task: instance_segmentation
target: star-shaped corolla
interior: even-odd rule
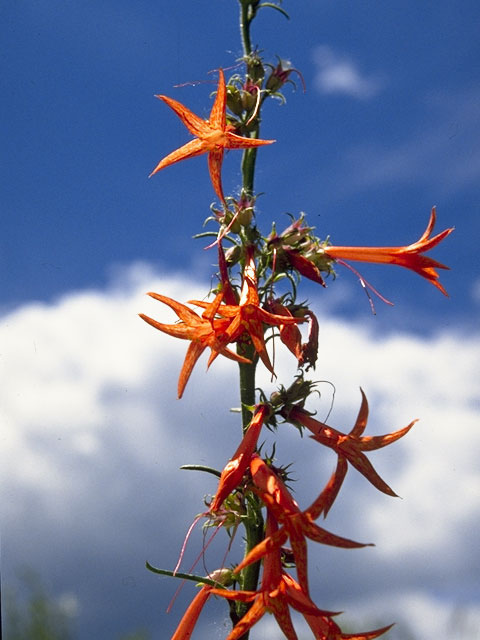
[[[167,166],[188,158],[208,153],[208,166],[213,187],[219,199],[225,204],[221,178],[221,168],[225,149],[253,148],[272,143],[276,140],[265,140],[240,136],[233,132],[235,128],[226,121],[226,88],[223,70],[220,68],[218,85],[216,97],[208,120],[203,119],[196,115],[181,103],[171,98],[161,95],[154,96],[165,102],[177,115],[189,131],[194,135],[195,139],[187,143],[161,160],[149,176],[151,176]]]
[[[223,304],[218,307],[217,314],[225,321],[229,323],[224,332],[222,339],[225,344],[240,341],[248,336],[252,343],[256,352],[268,370],[274,375],[274,370],[266,349],[264,334],[264,325],[277,326],[282,331],[285,326],[304,322],[306,318],[300,318],[272,313],[267,311],[260,306],[260,300],[257,287],[257,278],[253,247],[247,247],[239,305]],[[206,308],[207,303],[201,301],[193,300],[193,304]]]
[[[368,403],[365,394],[361,388],[362,399],[361,406],[354,427],[347,435],[315,419],[306,411],[299,407],[293,407],[288,414],[288,420],[306,427],[314,434],[311,438],[332,449],[338,454],[338,466],[333,478],[335,488],[331,493],[326,505],[323,510],[326,515],[339,490],[347,471],[346,460],[371,482],[377,489],[391,496],[397,495],[384,481],[378,474],[364,452],[378,449],[387,446],[404,436],[418,420],[413,420],[408,426],[392,433],[379,436],[362,436],[366,426],[368,417]]]
[[[341,259],[374,263],[395,264],[412,270],[428,280],[445,295],[449,295],[439,281],[439,275],[436,269],[450,269],[447,266],[423,254],[433,248],[452,232],[454,228],[446,229],[434,237],[430,237],[436,221],[436,210],[434,206],[431,211],[429,222],[425,231],[418,241],[408,246],[392,247],[358,247],[336,246],[324,246],[324,254],[333,259]]]
[[[261,307],[257,286],[257,279],[253,248],[249,246],[247,250],[239,305],[222,305],[219,310],[219,315],[225,318],[229,318],[231,322],[225,332],[225,340],[230,343],[239,340],[245,332],[250,337],[256,352],[268,370],[274,375],[274,370],[266,349],[264,334],[264,324],[281,328],[288,325],[295,325],[304,321],[304,318],[299,318],[271,313]]]
[[[148,295],[172,308],[182,322],[175,324],[163,324],[143,314],[139,314],[142,319],[155,328],[171,336],[191,341],[181,371],[178,382],[178,397],[181,398],[194,366],[205,349],[210,346],[211,353],[208,363],[208,367],[219,354],[238,362],[250,363],[250,361],[227,348],[224,340],[219,338],[223,335],[230,321],[215,317],[224,293],[219,293],[212,302],[207,304],[204,313],[200,316],[188,307],[168,297],[150,291]]]

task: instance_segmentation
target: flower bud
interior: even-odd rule
[[[305,86],[302,75],[297,69],[293,68],[289,61],[279,59],[279,61],[276,67],[269,65],[272,69],[271,73],[266,82],[265,88],[272,93],[278,92],[286,82],[290,82],[294,84],[289,78],[293,71],[299,75],[305,90]]]
[[[284,248],[285,254],[288,256],[289,264],[305,277],[325,287],[326,286],[319,269],[312,259],[310,260],[304,257],[300,252],[293,250]]]
[[[250,79],[256,84],[261,85],[265,76],[265,72],[261,57],[260,57],[256,51],[254,51],[246,58],[247,70],[247,74]]]
[[[233,574],[232,569],[222,568],[214,571],[207,575],[206,577],[224,586],[229,586],[233,582],[232,578]]]
[[[239,260],[242,254],[242,248],[238,245],[234,245],[225,251],[225,259],[229,267],[235,265]]]
[[[279,235],[282,240],[282,244],[295,245],[308,238],[310,233],[313,229],[313,227],[309,227],[303,224],[304,220],[304,215],[302,212],[298,220],[293,220],[293,222]]]
[[[307,372],[312,366],[314,370],[318,356],[318,346],[319,326],[318,319],[312,311],[307,310],[304,315],[309,317],[309,326],[308,339],[306,343],[301,346],[301,356],[299,359],[299,365],[302,366],[307,365],[306,370]]]
[[[226,92],[227,90],[227,106],[229,110],[237,116],[241,116],[243,112],[242,96],[239,89],[233,85],[227,85]]]
[[[245,111],[250,112],[254,110],[258,100],[258,93],[259,89],[256,84],[247,79],[247,81],[245,84],[241,93],[241,100],[242,106]]]

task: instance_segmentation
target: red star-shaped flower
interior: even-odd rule
[[[220,340],[229,324],[228,320],[214,318],[217,310],[223,297],[223,293],[219,293],[212,302],[206,304],[206,308],[201,317],[188,307],[170,298],[150,291],[150,296],[172,308],[181,320],[179,324],[163,324],[143,314],[139,314],[142,319],[155,328],[172,336],[191,341],[180,374],[178,384],[178,397],[181,398],[194,366],[205,349],[210,346],[211,353],[208,363],[208,367],[219,354],[238,362],[249,363],[250,361],[227,348],[224,339]]]
[[[368,415],[368,401],[361,388],[362,399],[361,406],[354,426],[348,434],[342,433],[324,423],[315,419],[306,411],[299,407],[294,407],[289,411],[287,419],[308,428],[314,434],[311,438],[332,449],[338,454],[338,465],[334,477],[335,491],[331,492],[328,503],[323,509],[325,516],[339,490],[347,471],[346,460],[371,482],[377,489],[391,496],[397,495],[382,479],[375,470],[363,451],[375,450],[386,446],[401,438],[410,430],[417,420],[412,421],[407,427],[391,433],[379,436],[362,436],[367,423]]]
[[[178,101],[163,95],[154,96],[165,102],[177,115],[188,129],[196,138],[168,155],[160,161],[150,175],[151,176],[167,166],[188,158],[208,153],[208,162],[210,175],[213,187],[220,200],[225,204],[221,178],[221,168],[225,149],[251,148],[273,143],[276,140],[264,140],[240,136],[234,133],[234,127],[226,122],[226,88],[223,70],[219,69],[219,79],[216,97],[208,121],[200,118]]]
[[[264,337],[264,324],[282,328],[287,325],[292,325],[303,322],[306,318],[299,318],[271,313],[261,307],[257,287],[257,278],[253,247],[247,247],[239,305],[222,305],[218,307],[217,314],[225,320],[229,320],[228,327],[224,330],[223,340],[225,344],[239,341],[245,333],[250,337],[256,352],[269,371],[274,375],[274,370],[267,352]],[[190,301],[199,306],[206,307],[206,303],[199,301]]]
[[[313,617],[322,616],[327,620],[326,616],[335,614],[318,609],[308,596],[290,575],[283,571],[279,551],[275,549],[265,555],[263,573],[260,589],[256,591],[237,591],[217,589],[212,589],[211,593],[233,601],[253,602],[252,606],[239,622],[235,626],[225,640],[237,640],[241,637],[268,612],[273,614],[280,628],[288,640],[298,640],[290,615],[289,606],[301,612],[305,617],[309,614]],[[273,536],[277,531],[277,524],[273,515],[267,514],[266,536]]]

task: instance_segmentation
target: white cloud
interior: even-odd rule
[[[384,80],[378,75],[365,75],[358,68],[357,64],[346,55],[336,53],[327,45],[320,45],[314,49],[314,61],[317,66],[317,72],[314,81],[315,86],[321,93],[330,94],[343,94],[359,99],[370,99],[379,93],[384,85]]]
[[[150,288],[184,301],[202,296],[206,286],[178,276],[153,274],[148,268],[139,266],[119,274],[109,290],[75,292],[51,304],[30,303],[3,317],[0,326],[2,457],[0,475],[5,549],[9,568],[41,558],[42,571],[52,571],[59,578],[59,565],[66,573],[60,590],[85,614],[99,563],[119,581],[134,569],[124,566],[129,556],[141,575],[144,558],[171,567],[188,524],[202,508],[202,495],[214,489],[214,480],[201,474],[176,471],[181,463],[194,462],[221,467],[237,445],[237,419],[227,411],[237,403],[234,363],[218,358],[205,376],[206,357],[197,366],[182,401],[175,400],[176,382],[187,344],[155,331],[136,317],[139,311],[170,323],[176,317],[166,307],[144,295]],[[478,453],[480,445],[479,416],[480,336],[456,331],[423,339],[400,332],[378,338],[366,326],[336,318],[321,318],[321,356],[316,377],[336,384],[335,403],[328,423],[342,430],[350,429],[359,408],[361,384],[370,400],[369,434],[390,432],[418,417],[422,419],[401,442],[370,456],[379,472],[404,500],[389,499],[376,491],[353,469],[325,526],[338,533],[378,544],[375,549],[351,552],[311,547],[312,585],[320,594],[319,606],[353,607],[367,593],[380,603],[375,621],[391,619],[384,594],[390,590],[401,593],[400,603],[406,619],[421,622],[420,608],[429,616],[441,591],[445,615],[453,615],[456,605],[470,606],[476,616],[480,594],[474,591],[479,553],[473,542],[480,512]],[[317,493],[334,465],[335,456],[307,438],[297,439],[295,430],[285,425],[277,436],[279,462],[294,461],[299,503],[304,504]],[[277,347],[278,382],[292,380],[294,361]],[[322,419],[330,408],[331,387],[321,384],[322,397],[316,406]],[[147,581],[142,600],[158,603],[159,595]],[[109,596],[111,608],[123,594],[117,584]],[[428,633],[422,627],[417,635],[423,639],[448,637]],[[273,390],[268,374],[260,374],[261,385]],[[466,603],[463,591],[476,601]]]

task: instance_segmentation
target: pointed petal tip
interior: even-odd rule
[[[159,165],[157,165],[148,176],[148,180],[149,179],[159,171]]]
[[[150,317],[145,314],[141,313],[138,314],[138,315],[143,321],[152,326],[155,328],[156,328],[156,321]]]

